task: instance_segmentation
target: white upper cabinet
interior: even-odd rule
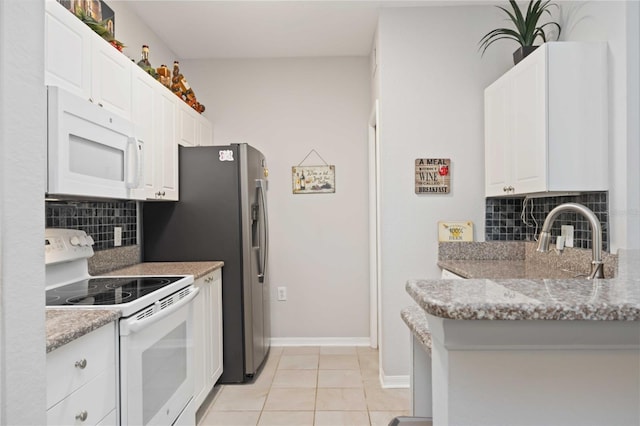
[[[552,42],[544,44],[491,85],[485,91],[485,182],[486,196],[516,195],[549,192],[600,191],[608,189],[607,166],[608,148],[606,43]]]
[[[96,34],[81,21],[56,1],[50,0],[45,2],[45,84],[63,88],[108,109],[127,119],[131,118],[131,61],[124,55]]]
[[[212,130],[211,123],[203,116],[192,108],[187,103],[182,102],[179,106],[178,110],[179,120],[179,144],[185,146],[204,146],[213,145]]]
[[[176,128],[178,104],[182,102],[178,97],[169,90],[164,89],[159,91],[154,103],[155,110],[154,115],[154,127],[157,131],[157,135],[154,139],[156,154],[155,158],[156,170],[156,177],[155,182],[158,189],[158,193],[155,198],[169,200],[177,201],[179,196],[178,175],[178,148]]]
[[[61,87],[85,99],[91,98],[91,49],[92,41],[86,25],[55,1],[51,0],[45,3],[46,8],[45,19],[45,84]]]
[[[124,55],[115,48],[100,37],[95,35],[92,46],[92,94],[94,102],[124,117],[131,118],[131,104],[132,100],[131,89],[131,70],[133,63]]]

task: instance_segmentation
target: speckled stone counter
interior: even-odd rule
[[[427,313],[441,318],[470,320],[477,319],[508,320],[615,320],[640,321],[640,251],[620,251],[620,272],[617,278],[597,280],[575,279],[487,279],[457,280],[412,280],[407,283],[406,289],[413,298]]]
[[[618,274],[613,278],[593,280],[557,278],[551,279],[510,278],[502,279],[410,280],[405,287],[418,306],[402,310],[402,316],[414,335],[413,357],[422,346],[414,343],[427,339],[422,335],[428,331],[431,344],[430,358],[412,366],[412,377],[423,378],[413,384],[413,401],[432,403],[433,424],[507,426],[524,419],[530,424],[569,426],[610,424],[629,426],[640,424],[640,275],[640,250],[621,250],[618,255]],[[606,404],[602,403],[602,389],[606,389]]]
[[[429,356],[431,355],[432,342],[431,339],[431,332],[429,331],[427,319],[425,312],[421,307],[414,305],[403,309],[401,312],[401,317],[406,324],[420,343]]]
[[[194,279],[200,278],[213,271],[222,268],[225,262],[219,261],[200,261],[198,262],[147,262],[141,263],[131,266],[106,273],[105,275],[170,275],[174,274],[179,275],[194,275]]]
[[[120,311],[116,310],[62,309],[53,309],[47,308],[46,313],[46,343],[47,353],[109,323],[117,320],[120,316]]]
[[[448,270],[465,278],[489,278],[494,279],[513,278],[536,279],[558,279],[586,277],[590,271],[591,257],[591,250],[567,248],[561,252],[553,250],[547,253],[536,253],[536,245],[532,242],[473,242],[471,243],[440,243],[438,264],[440,268]],[[607,253],[603,253],[604,269],[605,277],[610,278],[616,275],[617,265],[617,256]]]

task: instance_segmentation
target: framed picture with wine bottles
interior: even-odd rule
[[[335,193],[335,165],[323,165],[321,166],[292,166],[292,180],[293,194],[331,193]]]

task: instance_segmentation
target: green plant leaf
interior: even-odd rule
[[[509,21],[514,25],[515,29],[507,28],[499,28],[491,31],[483,36],[479,42],[479,48],[483,55],[488,46],[499,40],[505,39],[514,40],[522,46],[532,46],[538,37],[544,42],[548,41],[545,29],[550,27],[555,27],[558,31],[558,39],[561,31],[560,25],[556,22],[548,22],[538,27],[538,23],[543,14],[547,14],[552,17],[549,7],[555,7],[559,9],[559,6],[549,0],[530,0],[524,15],[522,11],[515,0],[509,0],[509,4],[513,10],[511,11],[504,7],[500,6],[495,6],[507,15]]]

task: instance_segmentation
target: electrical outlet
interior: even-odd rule
[[[277,300],[280,301],[286,301],[287,299],[287,291],[286,287],[282,286],[277,288]]]
[[[561,228],[561,236],[565,237],[564,246],[567,247],[574,247],[574,227],[571,225],[562,225]]]
[[[122,227],[114,227],[114,246],[117,247],[121,246],[122,244]]]

